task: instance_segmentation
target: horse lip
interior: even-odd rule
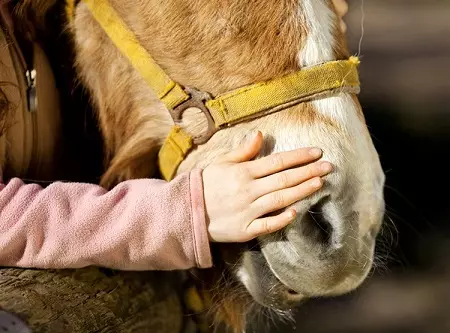
[[[261,251],[262,255],[264,256],[265,262],[270,272],[276,279],[286,290],[286,292],[290,294],[289,291],[294,291],[295,293],[304,297],[306,296],[305,292],[298,289],[285,282],[279,275],[272,266],[270,262],[266,256],[265,251]]]
[[[305,293],[297,288],[293,288],[281,278],[271,266],[271,265],[261,248],[257,250],[253,249],[253,256],[260,256],[259,260],[255,260],[255,257],[253,257],[252,264],[256,266],[264,266],[260,269],[264,270],[275,280],[279,287],[276,289],[280,291],[284,294],[283,298],[291,301],[295,298],[305,298]],[[295,294],[291,292],[295,292]]]
[[[268,265],[267,261],[260,250],[256,251],[253,249],[247,253],[250,257],[249,263],[252,267],[252,283],[245,286],[256,302],[263,306],[267,307],[276,308],[282,310],[287,309],[291,309],[299,304],[300,301],[304,299],[303,294],[299,293],[294,294],[289,292],[290,288],[279,279]],[[245,268],[246,265],[242,266]]]

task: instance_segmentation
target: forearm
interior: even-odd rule
[[[35,184],[26,185],[18,179],[13,179],[6,185],[0,185],[0,265],[41,268],[76,268],[93,265],[125,270],[161,270],[184,269],[192,267],[209,267],[211,263],[205,218],[201,176],[201,170],[196,170],[191,173],[184,174],[169,183],[158,180],[143,179],[123,182],[110,191],[91,184],[67,183],[55,183],[43,188]]]

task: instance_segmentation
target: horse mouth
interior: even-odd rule
[[[319,269],[317,274],[299,267],[299,272],[291,272],[290,277],[295,276],[295,290],[289,286],[289,277],[287,283],[283,283],[283,276],[279,277],[277,271],[274,271],[264,253],[258,241],[254,241],[251,245],[242,255],[242,259],[237,272],[237,277],[247,290],[256,302],[265,307],[278,310],[289,310],[299,306],[309,299],[326,296],[336,296],[347,293],[356,288],[364,281],[371,267],[371,260],[367,259],[367,262],[362,262],[356,261],[355,266],[345,257],[335,261],[335,266],[323,279],[324,271]],[[365,252],[363,258],[369,258],[370,254]],[[337,279],[328,279],[333,276]],[[346,266],[341,266],[344,261]]]
[[[289,310],[298,306],[307,299],[306,295],[300,293],[290,288],[280,281],[269,265],[261,250],[259,243],[255,240],[243,255],[242,263],[237,273],[238,278],[244,285],[254,300],[261,305],[272,309],[285,310]]]

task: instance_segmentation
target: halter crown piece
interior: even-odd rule
[[[145,48],[141,45],[134,34],[126,25],[115,10],[110,5],[108,0],[81,0],[87,7],[109,37],[116,46],[142,76],[150,87],[165,105],[169,111],[175,123],[159,152],[158,163],[161,174],[166,180],[171,180],[176,174],[178,167],[195,145],[203,144],[209,140],[217,131],[240,122],[256,118],[285,109],[290,106],[309,101],[319,96],[338,92],[359,93],[360,85],[357,68],[360,60],[356,57],[351,57],[347,60],[331,61],[311,67],[303,68],[296,72],[264,82],[248,85],[233,91],[213,97],[208,94],[197,90],[184,87],[173,81],[155,61]],[[201,110],[208,120],[208,130],[199,137],[193,137],[180,126],[183,112],[190,107],[195,107]],[[69,19],[73,19],[75,0],[68,0],[66,8]]]

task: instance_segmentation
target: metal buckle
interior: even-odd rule
[[[208,127],[206,132],[199,136],[193,138],[193,143],[196,145],[200,145],[206,143],[218,130],[215,125],[214,119],[212,117],[210,112],[206,106],[205,102],[212,99],[208,93],[199,91],[195,89],[189,88],[184,89],[190,96],[190,98],[179,105],[172,110],[169,110],[173,119],[175,123],[181,123],[183,114],[188,108],[198,108],[204,114],[206,118],[208,123]]]

